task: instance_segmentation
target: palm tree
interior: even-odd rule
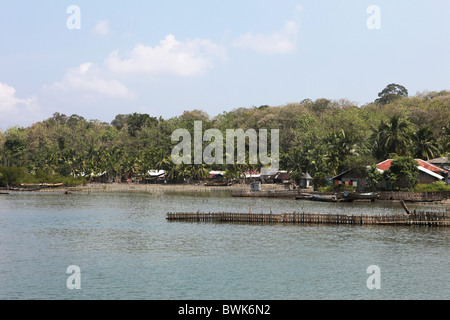
[[[412,137],[414,156],[423,159],[428,160],[434,158],[439,154],[439,151],[437,142],[432,131],[429,127],[421,127],[416,131]]]
[[[187,178],[188,179],[192,177],[192,170],[191,165],[190,165],[182,163],[181,164],[176,166],[176,173],[177,171],[176,179],[180,181],[181,181]]]
[[[446,154],[450,153],[450,121],[447,125],[442,128],[442,133],[443,137],[441,143],[441,148],[442,154]]]
[[[193,179],[198,181],[203,180],[204,180],[209,176],[209,172],[203,164],[193,164],[191,170],[191,174]]]
[[[166,157],[162,154],[158,155],[160,156],[159,160],[156,163],[156,168],[159,170],[167,170],[171,168],[173,164],[173,163],[170,156],[168,157]]]
[[[175,181],[178,180],[178,166],[174,165],[172,165],[166,172],[166,174],[167,180],[171,181]]]
[[[333,174],[337,174],[343,169],[342,165],[348,157],[357,156],[359,155],[360,143],[358,137],[353,134],[343,129],[342,130],[335,132],[330,133],[325,139],[325,143],[327,146],[327,156],[330,168]]]
[[[385,148],[384,149],[383,138],[384,140],[382,131],[376,130],[375,129],[372,135],[369,140],[369,142],[371,145],[370,149],[373,156],[373,157],[379,161],[386,159],[388,155]]]
[[[407,155],[408,151],[408,147],[409,141],[407,134],[408,127],[408,123],[404,121],[401,121],[399,116],[393,116],[386,124],[383,120],[380,124],[377,130],[374,131],[371,138],[376,148],[372,150],[375,150],[374,155],[379,161],[381,154],[385,159],[389,154],[394,153],[401,156]]]
[[[226,167],[225,173],[225,177],[228,179],[241,179],[244,177],[245,179],[245,165],[235,163],[233,164],[228,164]]]
[[[303,169],[303,164],[304,158],[302,150],[299,148],[293,148],[290,152],[285,155],[285,159],[284,160],[286,168],[287,171],[291,173],[291,178],[295,179],[298,185],[298,183],[302,175]]]

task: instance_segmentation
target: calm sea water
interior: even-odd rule
[[[0,197],[0,299],[206,299],[271,299],[275,300],[312,299],[450,299],[450,228],[404,227],[270,225],[166,222],[166,212],[189,211],[219,211],[248,212],[251,205],[252,212],[306,212],[373,213],[402,212],[398,204],[345,203],[335,204],[292,200],[232,198],[226,193],[118,193],[110,192],[62,194],[63,193],[18,193]],[[81,289],[68,290],[66,283],[68,278],[67,267],[76,264],[80,269]],[[371,264],[380,267],[380,289],[369,290],[366,283],[371,274],[366,273]]]

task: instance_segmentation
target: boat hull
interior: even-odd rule
[[[359,193],[351,192],[349,193],[342,193],[343,198],[347,199],[358,200],[369,200],[374,201],[379,198],[379,194],[377,193]]]

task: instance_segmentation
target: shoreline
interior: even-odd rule
[[[202,184],[150,184],[128,183],[87,183],[89,184],[72,187],[66,187],[46,188],[38,190],[20,191],[4,190],[9,193],[32,192],[61,192],[65,193],[80,192],[132,192],[153,193],[176,192],[227,192],[231,193],[236,192],[245,193],[250,192],[250,184],[236,184],[229,186],[206,186]],[[289,198],[294,197],[294,193],[311,193],[325,195],[329,195],[333,193],[323,193],[315,191],[311,189],[292,189],[285,185],[273,184],[261,184],[261,197],[269,198]],[[434,201],[413,201],[413,202],[422,204],[450,206],[450,199],[436,200]],[[379,199],[380,202],[399,202],[403,199],[391,199]],[[274,196],[265,196],[262,194],[270,194]],[[281,196],[285,193],[290,196]],[[260,197],[260,196],[251,196],[254,197]],[[411,202],[407,200],[405,202]]]
[[[148,184],[126,183],[89,183],[89,184],[73,187],[58,188],[58,190],[65,190],[77,192],[86,191],[105,191],[103,192],[114,191],[139,192],[166,191],[203,191],[207,192],[214,191],[245,191],[250,189],[250,184],[236,184],[229,186],[207,186],[200,184]],[[261,189],[266,191],[275,190],[285,191],[290,190],[283,185],[272,185],[266,184]],[[52,189],[44,190],[43,191],[51,191]]]

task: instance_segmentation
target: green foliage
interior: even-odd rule
[[[348,192],[352,192],[354,188],[351,186],[339,186],[337,187],[333,185],[328,185],[330,186],[320,187],[319,186],[318,191],[321,192],[343,192],[347,191]]]
[[[378,184],[383,178],[383,174],[377,169],[376,165],[373,165],[366,168],[367,179],[367,183],[368,187],[374,190],[376,190],[376,188]]]
[[[448,124],[442,127],[441,149],[442,153],[442,154],[446,154],[450,153],[450,121]]]
[[[426,160],[432,159],[439,155],[439,147],[437,142],[432,131],[429,127],[421,127],[412,135],[412,142],[414,146],[415,154],[414,152],[414,157]]]
[[[381,105],[385,105],[399,98],[408,96],[408,92],[406,88],[400,85],[396,84],[390,84],[378,94],[379,98],[375,101]]]
[[[409,130],[409,124],[405,121],[401,120],[399,116],[393,115],[388,122],[381,121],[377,130],[374,131],[371,137],[371,142],[373,146],[372,150],[373,154],[379,161],[387,158],[389,154],[394,153],[401,156],[405,156],[409,154],[408,149],[410,145],[408,128]]]
[[[418,184],[414,187],[414,191],[419,192],[450,192],[450,185],[446,185],[445,183],[441,181],[438,181],[431,184]]]
[[[13,166],[14,167],[1,167],[0,165],[0,187],[6,187],[14,185],[18,185],[20,184],[22,180],[21,179],[27,175],[27,171],[26,168]]]
[[[392,83],[380,93],[379,101],[359,106],[349,100],[309,99],[280,106],[243,107],[211,117],[205,111],[197,110],[185,111],[182,115],[167,119],[153,117],[147,114],[134,113],[117,115],[111,123],[85,119],[81,116],[56,113],[49,119],[34,124],[26,128],[14,127],[0,133],[0,165],[10,168],[21,167],[28,172],[44,171],[47,175],[65,178],[84,175],[90,177],[105,173],[102,177],[103,181],[120,181],[153,169],[166,170],[169,180],[182,181],[187,176],[190,180],[203,179],[207,170],[225,170],[227,177],[241,179],[246,171],[261,168],[248,164],[189,166],[175,166],[170,159],[172,148],[178,143],[170,141],[173,131],[180,128],[187,129],[192,133],[194,121],[202,121],[204,131],[214,127],[224,134],[227,129],[270,129],[280,129],[280,169],[290,171],[296,179],[307,172],[312,176],[320,175],[330,177],[349,169],[365,167],[395,156],[408,156],[426,159],[448,155],[450,151],[450,92],[446,91],[422,93],[410,98],[405,88]],[[10,177],[2,172],[1,183],[10,183]],[[99,178],[87,178],[94,181]]]
[[[327,184],[327,180],[326,182],[327,175],[323,172],[316,172],[313,178],[312,183],[315,189],[321,188],[326,186]]]
[[[392,184],[394,190],[409,189],[414,187],[418,182],[418,167],[417,169],[418,163],[414,158],[410,157],[397,157],[392,161],[391,166],[388,170],[383,173],[385,178]]]
[[[53,184],[62,183],[66,186],[75,186],[87,183],[86,182],[86,178],[82,177],[77,177],[77,178],[69,176],[67,177],[55,174],[49,174],[42,170],[38,170],[37,172],[33,173],[29,173],[26,168],[22,167],[4,167],[0,166],[0,187],[6,187],[19,186],[22,184],[39,184],[44,183]]]

